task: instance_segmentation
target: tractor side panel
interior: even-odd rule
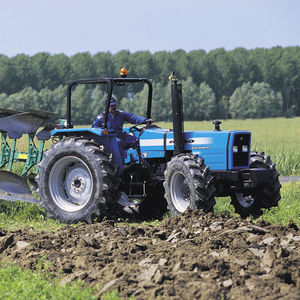
[[[205,160],[205,164],[209,166],[211,170],[227,170],[227,148],[228,144],[229,132],[227,131],[203,131],[199,132],[195,131],[186,131],[184,135],[186,143],[185,146],[185,150],[191,151],[193,153],[198,155]]]
[[[140,138],[140,144],[142,156],[145,158],[160,158],[165,156],[165,153],[167,149],[168,151],[166,144],[166,139],[167,131],[163,129],[157,128],[155,129],[148,129],[144,132]],[[171,151],[172,150],[174,150],[174,142],[173,142]],[[172,138],[173,140],[173,136],[172,134]]]

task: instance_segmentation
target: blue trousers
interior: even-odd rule
[[[135,136],[129,135],[127,134],[121,137],[117,137],[116,139],[121,157],[122,161],[122,164],[124,164],[125,159],[127,155],[127,151],[125,151],[129,148],[134,148],[137,146],[138,140]]]
[[[134,148],[137,146],[138,140],[135,136],[127,135],[129,134],[125,134],[120,137],[112,137],[106,136],[108,137],[100,136],[102,137],[97,137],[96,140],[99,144],[103,144],[105,147],[106,151],[112,154],[112,159],[114,163],[118,166],[118,174],[120,177],[123,173],[123,167],[125,159],[127,155],[127,151],[125,151],[129,148]]]

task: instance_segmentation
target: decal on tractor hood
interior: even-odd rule
[[[189,144],[202,145],[212,144],[213,140],[212,138],[208,137],[198,137],[196,138],[192,138],[186,141],[188,145]],[[163,139],[141,139],[140,141],[140,145],[143,146],[163,146],[164,144],[164,143]],[[174,144],[174,140],[173,138],[171,139],[166,139],[166,144]]]

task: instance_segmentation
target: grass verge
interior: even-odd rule
[[[264,210],[262,215],[256,220],[261,219],[273,224],[278,224],[287,225],[292,220],[295,224],[300,225],[300,182],[290,182],[282,185],[281,192],[281,199],[277,207],[273,207],[267,210]],[[223,214],[229,217],[237,215],[234,211],[234,207],[230,203],[230,197],[216,199],[216,204],[214,207],[214,214]]]
[[[84,288],[80,281],[70,283],[66,285],[60,285],[59,279],[52,278],[51,274],[44,271],[38,271],[32,272],[28,270],[23,271],[18,267],[11,264],[0,263],[0,299],[11,299],[15,300],[20,299],[20,300],[27,299],[61,299],[59,300],[68,299],[99,299],[94,293],[94,290],[90,288]]]
[[[29,229],[33,229],[39,231],[44,231],[49,232],[54,231],[61,227],[65,226],[64,224],[60,224],[56,223],[53,219],[47,219],[45,210],[40,208],[40,206],[36,204],[27,203],[23,202],[13,202],[2,200],[0,200],[0,228],[8,230]]]

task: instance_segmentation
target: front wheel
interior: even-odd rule
[[[189,208],[195,210],[202,209],[205,213],[212,211],[215,203],[214,195],[215,189],[213,182],[213,177],[210,173],[209,168],[205,165],[203,160],[198,157],[191,154],[181,154],[172,158],[168,164],[165,173],[165,180],[164,184],[165,192],[165,197],[168,204],[168,208],[172,214],[176,216],[181,214]]]
[[[41,198],[41,206],[45,208],[48,213],[48,216],[65,223],[74,223],[80,221],[86,221],[91,222],[93,217],[103,216],[109,203],[112,203],[117,195],[118,180],[116,176],[117,169],[113,165],[108,156],[104,151],[100,150],[97,144],[81,138],[64,139],[55,144],[44,154],[44,158],[39,165],[39,173],[36,179],[38,186],[38,193]]]
[[[269,159],[271,158],[263,153],[251,152],[250,157],[250,168],[264,168],[270,170],[271,173],[270,180],[267,184],[259,188],[250,194],[239,193],[235,193],[231,195],[231,202],[235,208],[235,211],[243,217],[247,217],[251,214],[256,215],[260,214],[262,208],[268,208],[277,206],[280,199],[281,199],[280,192],[281,185],[278,178],[280,174],[276,171],[275,164]]]

